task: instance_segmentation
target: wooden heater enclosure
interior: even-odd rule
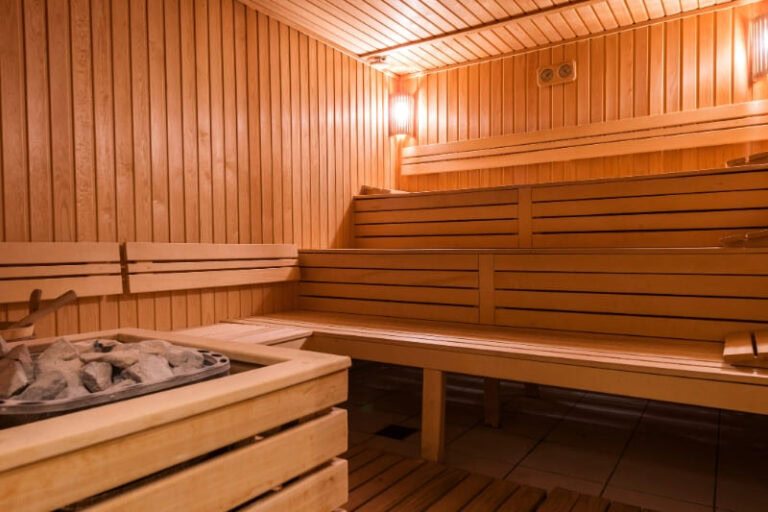
[[[300,352],[276,347],[208,340],[188,335],[129,329],[68,336],[69,341],[98,338],[116,339],[125,343],[162,338],[177,344],[226,354],[232,361],[233,373],[229,376],[2,430],[2,462],[0,466],[0,503],[4,510],[48,511],[77,502],[91,510],[226,510],[245,504],[245,510],[274,511],[294,509],[330,510],[346,501],[346,462],[335,458],[347,449],[346,411],[332,408],[347,398],[347,358]],[[28,342],[33,352],[44,349],[53,339]]]

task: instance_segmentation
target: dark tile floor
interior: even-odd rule
[[[542,387],[539,398],[528,396],[520,383],[502,382],[502,424],[499,429],[483,426],[482,379],[459,375],[448,376],[446,465],[547,489],[561,487],[663,511],[684,512],[689,511],[768,512],[768,417],[555,388]],[[411,457],[419,456],[419,432],[398,440],[374,434],[390,424],[419,428],[420,420],[421,371],[414,369],[356,361],[350,373],[350,398],[346,406],[350,414],[350,447],[362,444]]]

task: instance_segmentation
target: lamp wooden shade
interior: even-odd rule
[[[413,125],[413,107],[414,105],[412,96],[401,93],[390,96],[389,113],[390,118],[389,131],[390,135],[411,134]]]

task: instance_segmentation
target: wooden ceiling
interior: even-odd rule
[[[408,74],[543,46],[711,6],[729,0],[244,0],[247,4],[370,62],[377,57],[387,58],[382,67],[396,74]]]

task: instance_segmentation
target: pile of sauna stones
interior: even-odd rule
[[[196,350],[175,346],[164,340],[146,340],[135,343],[123,343],[110,339],[96,339],[71,343],[64,339],[57,340],[37,357],[33,358],[25,344],[18,344],[12,347],[0,337],[0,399],[36,401],[77,398],[104,391],[115,392],[134,385],[159,383],[179,375],[192,374],[205,365],[204,356]]]

